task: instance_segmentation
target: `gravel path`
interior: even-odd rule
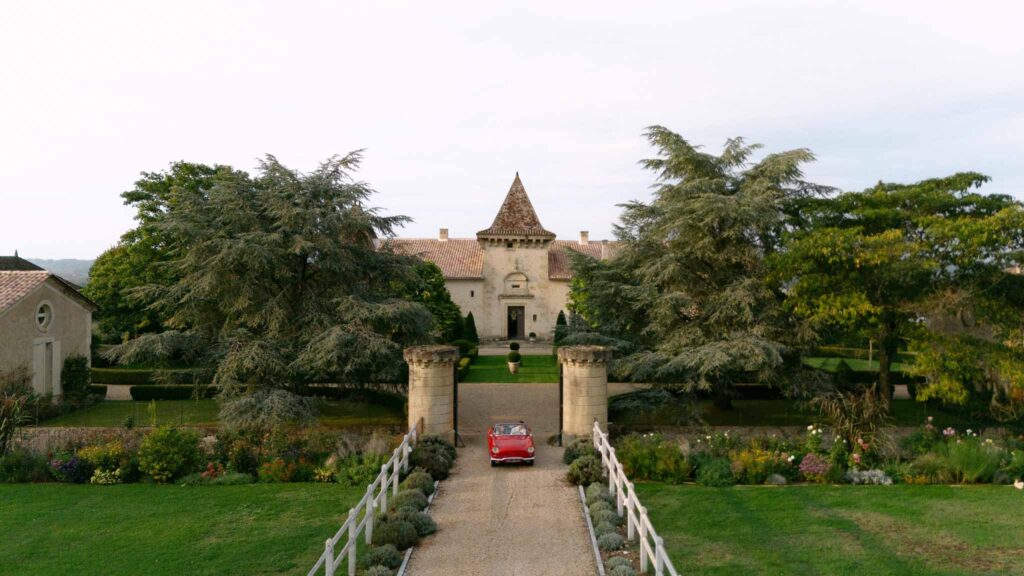
[[[437,534],[425,539],[413,554],[409,572],[412,576],[459,575],[530,576],[537,575],[592,576],[596,570],[576,489],[565,480],[565,467],[561,461],[561,448],[547,446],[546,439],[557,431],[558,415],[557,384],[462,384],[459,391],[460,432],[467,445],[459,451],[459,459],[451,477],[440,485],[441,490],[430,510],[440,529]],[[523,419],[531,425],[538,448],[536,464],[532,467],[512,466],[490,467],[486,451],[485,431],[492,422],[504,419]]]

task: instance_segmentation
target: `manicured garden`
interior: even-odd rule
[[[163,425],[215,426],[218,422],[219,403],[216,399],[198,400],[163,400],[151,402],[123,401],[105,401],[84,409],[42,422],[40,426],[55,427],[113,427],[122,426],[130,420],[135,426],[148,426],[151,422],[151,414],[155,412],[156,424]],[[402,425],[405,420],[401,405],[349,400],[322,400],[317,403],[319,413],[318,418],[320,425],[328,427],[339,427],[369,425]]]
[[[323,542],[345,519],[349,508],[365,494],[365,487],[307,483],[303,484],[255,484],[236,486],[184,487],[143,484],[104,486],[57,484],[0,485],[0,523],[12,537],[0,538],[0,572],[12,575],[129,574],[142,572],[153,575],[204,574],[305,574],[323,550]]]
[[[635,489],[664,540],[677,571],[689,575],[835,575],[858,574],[941,575],[1024,574],[1024,529],[1020,524],[1024,493],[1009,486],[786,486],[739,486],[723,489],[638,482]]]
[[[470,364],[465,376],[461,381],[469,383],[547,383],[558,382],[558,364],[555,355],[521,355],[521,364],[516,374],[509,373],[507,357],[503,356],[479,356]]]

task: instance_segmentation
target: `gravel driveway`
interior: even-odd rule
[[[459,459],[451,477],[441,484],[441,490],[430,510],[439,527],[438,533],[423,540],[414,552],[409,571],[412,576],[455,575],[533,576],[537,575],[594,576],[596,569],[576,489],[565,480],[566,467],[561,462],[562,449],[546,445],[547,437],[557,432],[558,407],[557,384],[462,384],[459,391],[460,431],[467,446],[459,450]],[[538,449],[534,467],[519,466],[490,467],[486,451],[485,429],[495,420],[522,419],[532,426]]]

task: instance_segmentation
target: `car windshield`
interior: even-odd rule
[[[500,436],[518,436],[527,435],[528,433],[527,427],[523,424],[496,424],[493,428],[494,434]]]

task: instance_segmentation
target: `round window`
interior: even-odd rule
[[[50,325],[52,318],[52,310],[49,304],[41,304],[37,310],[36,316],[37,326],[42,330],[46,330]]]

